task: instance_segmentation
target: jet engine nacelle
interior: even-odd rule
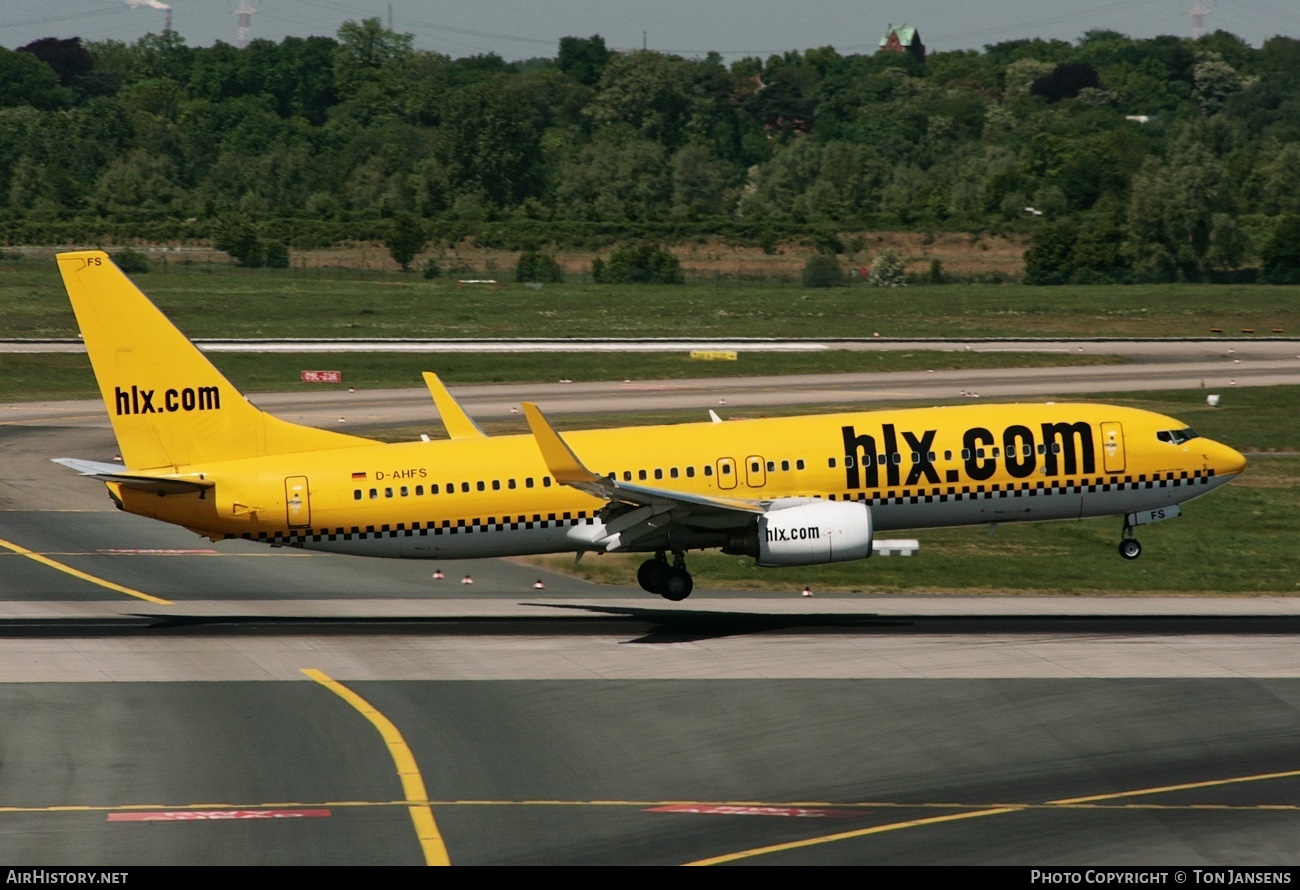
[[[756,563],[761,566],[788,566],[820,564],[855,560],[869,557],[872,553],[873,526],[870,508],[861,502],[816,502],[771,511],[758,518]]]

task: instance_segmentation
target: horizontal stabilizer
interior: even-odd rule
[[[162,494],[177,494],[199,492],[213,487],[215,483],[202,479],[174,476],[155,476],[125,472],[122,465],[71,458],[56,458],[53,462],[77,471],[80,475],[108,482],[114,482],[131,489]]]

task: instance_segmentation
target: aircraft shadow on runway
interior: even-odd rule
[[[917,636],[930,635],[1000,635],[1079,636],[1300,635],[1300,616],[1228,615],[1074,615],[922,616],[826,613],[773,614],[738,611],[677,611],[670,608],[644,608],[573,604],[539,603],[527,605],[584,613],[532,616],[332,617],[241,615],[193,616],[138,614],[98,618],[0,619],[0,639],[184,636],[496,636],[553,634],[557,636],[629,636],[629,644],[667,644],[760,634]]]

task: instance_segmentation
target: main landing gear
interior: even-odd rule
[[[1138,540],[1133,536],[1134,532],[1132,526],[1125,524],[1123,531],[1123,536],[1118,546],[1119,555],[1128,560],[1134,560],[1141,556],[1142,550],[1142,546]]]
[[[646,591],[660,595],[671,601],[681,601],[688,597],[693,589],[693,579],[685,567],[684,551],[673,551],[673,564],[669,564],[664,551],[659,550],[654,557],[645,561],[638,569],[638,583]]]

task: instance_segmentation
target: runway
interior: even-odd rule
[[[1233,388],[1300,384],[1300,354],[1290,358],[1234,358],[1165,360],[1136,364],[1025,369],[995,369],[576,383],[466,385],[449,388],[472,417],[483,420],[517,417],[521,400],[535,401],[552,416],[640,411],[695,410],[705,420],[710,409],[726,414],[739,410],[799,406],[842,407],[858,410],[904,401],[950,403],[964,399],[1007,400],[1067,398],[1100,393],[1204,388],[1208,392],[1230,392]],[[438,423],[429,393],[424,387],[351,391],[331,386],[325,389],[253,394],[250,398],[259,407],[293,422],[328,428],[391,427],[427,424],[436,431]],[[0,429],[28,426],[106,429],[100,400],[68,400],[0,404]]]
[[[13,865],[282,864],[728,864],[1295,865],[1299,789],[1300,601],[1284,597],[1221,598],[813,596],[702,591],[678,606],[627,588],[587,584],[508,560],[445,564],[367,560],[204,541],[184,531],[114,512],[100,487],[47,462],[65,454],[96,458],[112,447],[100,405],[0,407],[0,714],[0,861]],[[361,394],[372,425],[433,416],[427,394]],[[573,397],[573,404],[642,406],[616,384]],[[263,399],[324,420],[337,410],[325,397]],[[645,389],[644,399],[704,398],[708,387]],[[516,392],[483,389],[469,405],[507,405]],[[854,392],[816,380],[803,393]],[[732,390],[761,399],[770,382]],[[977,388],[1013,384],[967,374]],[[879,389],[904,392],[911,383],[893,378]]]

